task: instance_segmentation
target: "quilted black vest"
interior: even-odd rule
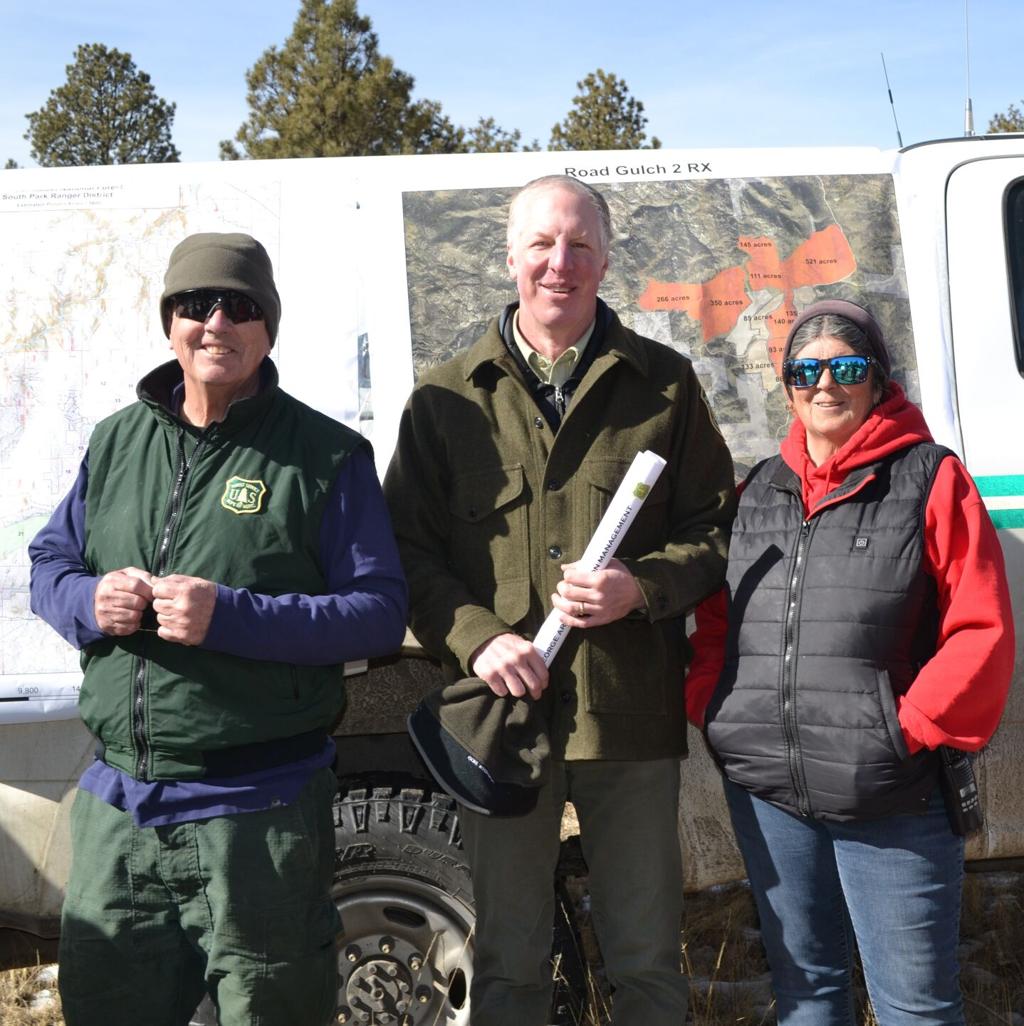
[[[853,473],[804,520],[799,479],[778,455],[754,468],[743,491],[730,547],[728,577],[730,620],[725,666],[707,713],[707,735],[714,755],[729,779],[772,804],[807,816],[842,821],[924,810],[937,781],[937,759],[932,751],[909,755],[896,716],[896,698],[906,692],[922,664],[934,653],[937,633],[936,588],[923,566],[925,507],[936,471],[950,451],[934,444],[918,444]]]

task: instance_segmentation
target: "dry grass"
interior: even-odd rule
[[[731,885],[687,897],[684,909],[684,926],[682,938],[682,957],[684,967],[691,980],[690,1016],[694,1026],[716,1026],[727,1023],[742,1026],[766,1026],[774,1021],[767,963],[761,946],[753,900],[745,885]]]
[[[0,973],[0,1026],[63,1026],[63,1019],[60,1009],[60,998],[56,991],[56,983],[51,973],[37,966]]]
[[[969,873],[965,883],[961,940],[962,986],[964,991],[967,1022],[973,1026],[1024,1026],[1024,873],[1018,872]]]
[[[744,885],[733,885],[687,897],[681,956],[692,983],[690,1025],[695,1026],[776,1026],[766,964],[759,939],[753,902]],[[1024,1026],[1024,872],[969,873],[965,885],[960,955],[968,1026]],[[0,973],[0,1026],[63,1026],[58,999],[33,1010],[31,999],[41,991],[55,989],[50,981],[35,968]],[[587,973],[588,1007],[578,1026],[603,1026],[608,1021],[610,1003],[589,921],[584,880],[569,888],[577,906],[584,953],[592,970]],[[862,995],[861,1026],[878,1026]]]
[[[682,961],[691,981],[691,1006],[687,1022],[693,1026],[777,1026],[768,970],[760,940],[753,900],[745,885],[730,885],[687,897],[682,938]],[[1024,1026],[1024,872],[968,873],[964,889],[960,954],[967,1026]],[[608,1022],[609,996],[600,968],[600,957],[590,933],[584,900],[580,924],[591,972],[587,986],[595,998],[578,1026],[603,1026]],[[859,987],[860,1026],[878,1026],[861,983]]]

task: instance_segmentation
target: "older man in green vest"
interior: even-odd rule
[[[141,379],[136,402],[96,425],[74,487],[32,544],[32,608],[82,652],[81,715],[98,740],[97,760],[83,774],[71,816],[73,860],[62,919],[60,985],[67,1026],[185,1025],[205,989],[213,997],[221,1026],[324,1026],[335,1010],[337,913],[329,894],[334,856],[331,801],[335,786],[331,727],[344,705],[342,663],[395,650],[404,634],[405,586],[369,448],[360,436],[281,391],[271,353],[281,309],[268,254],[247,235],[204,233],[186,238],[172,251],[159,312],[175,358]]]

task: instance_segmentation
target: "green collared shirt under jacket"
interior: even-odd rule
[[[689,654],[684,615],[724,581],[729,532],[735,509],[732,462],[689,360],[666,346],[636,335],[599,303],[599,325],[605,319],[604,335],[589,342],[601,345],[555,434],[534,402],[494,323],[474,346],[422,375],[407,404],[385,489],[411,593],[412,629],[425,648],[442,660],[451,679],[468,675],[470,655],[487,639],[510,630],[531,637],[543,621],[564,564],[579,559],[637,451],[650,449],[667,459],[667,465],[616,553],[637,579],[647,608],[605,627],[571,630],[552,666],[545,701],[553,756],[568,759],[657,759],[686,752],[682,678]]]

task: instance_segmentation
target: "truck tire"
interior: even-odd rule
[[[461,848],[456,805],[449,796],[434,793],[420,781],[406,781],[383,787],[358,781],[343,781],[334,808],[336,863],[332,893],[342,917],[343,930],[339,944],[339,983],[337,1021],[355,1026],[368,1022],[412,1026],[442,1022],[449,1026],[468,1026],[474,922],[470,872]]]
[[[475,917],[469,868],[462,850],[456,805],[449,796],[435,793],[427,782],[395,776],[389,786],[379,786],[383,775],[375,773],[373,781],[343,779],[333,805],[336,857],[332,895],[343,918],[338,950],[339,988],[335,1021],[342,1024],[391,1023],[395,1026],[468,1026]],[[561,1026],[582,1021],[585,989],[582,955],[572,922],[571,907],[563,886],[559,886],[554,938],[558,966],[551,1024]],[[216,1014],[208,996],[193,1016],[191,1026],[216,1026]]]

